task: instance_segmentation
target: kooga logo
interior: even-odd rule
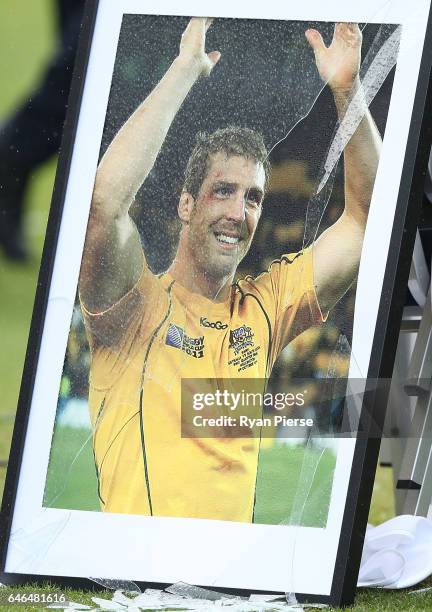
[[[204,327],[210,328],[218,330],[223,330],[228,328],[228,324],[225,324],[220,321],[215,322],[211,322],[205,317],[201,317],[200,320],[200,325]]]

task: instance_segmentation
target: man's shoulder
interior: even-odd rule
[[[298,262],[300,257],[304,256],[305,252],[304,250],[300,250],[300,251],[287,254],[284,254],[278,258],[270,261],[264,270],[254,275],[252,274],[248,274],[238,280],[235,285],[240,290],[244,291],[258,289],[272,280],[272,277],[279,274],[281,268],[287,267],[288,272],[293,263],[294,264]]]
[[[269,310],[276,306],[282,297],[286,300],[305,284],[304,271],[305,265],[308,261],[307,250],[301,250],[301,251],[285,254],[278,258],[269,262],[265,270],[255,275],[249,274],[239,279],[235,284],[235,289],[239,296],[240,303],[249,302],[251,298],[254,301],[259,301],[261,306]]]

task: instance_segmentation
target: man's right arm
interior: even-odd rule
[[[157,86],[122,127],[110,145],[101,161],[97,171],[80,277],[80,297],[85,307],[92,312],[101,312],[115,303],[134,286],[143,270],[151,275],[146,265],[138,233],[129,215],[129,209],[138,191],[153,167],[171,124],[191,88],[201,75],[208,75],[221,56],[217,51],[207,54],[205,50],[205,34],[212,20],[201,18],[193,18],[183,34],[179,54]]]

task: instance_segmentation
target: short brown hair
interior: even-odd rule
[[[270,165],[267,150],[262,135],[258,132],[249,128],[233,126],[229,126],[211,133],[201,132],[197,134],[195,145],[187,164],[183,189],[196,198],[209,169],[210,156],[219,152],[223,152],[228,156],[241,156],[262,164],[265,172],[265,184],[267,188],[270,172]]]

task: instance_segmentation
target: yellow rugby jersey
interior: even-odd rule
[[[181,380],[185,378],[231,379],[236,378],[267,378],[280,351],[295,337],[307,328],[323,320],[314,289],[312,251],[308,249],[298,253],[285,255],[257,278],[248,277],[232,286],[229,298],[224,303],[217,303],[185,289],[167,273],[157,277],[146,271],[133,289],[108,310],[97,314],[89,312],[82,306],[91,352],[89,388],[89,408],[94,431],[93,438],[95,463],[99,482],[99,494],[102,510],[109,512],[174,517],[199,518],[251,522],[253,513],[259,445],[258,438],[181,438]]]

